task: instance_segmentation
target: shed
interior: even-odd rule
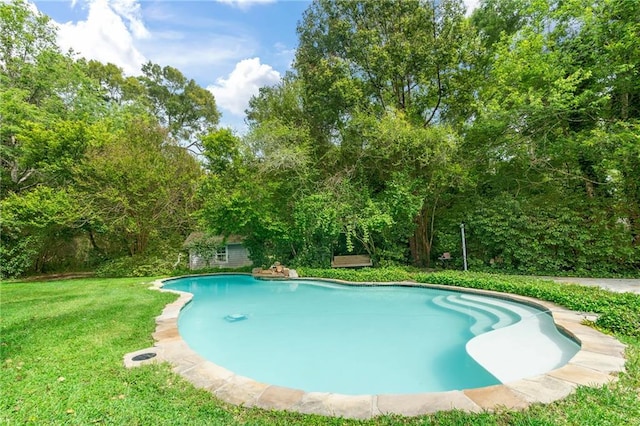
[[[202,232],[194,232],[185,240],[184,245],[189,251],[189,269],[194,270],[208,267],[213,268],[238,268],[252,265],[248,250],[243,244],[243,237],[236,235],[231,235],[225,238],[224,236],[209,236]]]

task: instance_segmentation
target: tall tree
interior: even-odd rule
[[[219,116],[212,95],[186,78],[176,69],[148,64],[146,77],[125,77],[119,67],[62,54],[55,43],[56,31],[50,20],[22,0],[0,3],[0,200],[2,210],[0,263],[11,265],[0,273],[15,275],[27,270],[44,270],[54,264],[61,265],[96,254],[109,256],[143,254],[170,241],[180,243],[192,224],[191,213],[195,210],[194,197],[196,182],[200,175],[200,163],[175,141],[199,143],[201,137],[214,128]],[[159,115],[150,117],[149,111]]]
[[[61,54],[55,42],[55,30],[47,17],[33,11],[28,4],[22,1],[0,4],[0,100],[0,133],[1,193],[4,197],[9,192],[20,192],[46,180],[47,176],[40,166],[57,162],[50,151],[47,159],[43,158],[45,146],[52,142],[50,138],[46,138],[38,143],[34,141],[40,138],[47,127],[54,127],[56,120],[74,120],[81,117],[87,119],[90,112],[82,107],[79,99],[86,100],[91,94],[91,83],[82,77],[81,72],[71,59]],[[75,155],[57,150],[64,156]],[[95,102],[85,102],[87,108]]]
[[[123,127],[110,128],[107,136],[94,142],[88,152],[86,161],[76,168],[76,187],[84,204],[89,205],[91,241],[97,249],[112,255],[146,255],[149,250],[170,242],[179,244],[193,226],[191,214],[195,209],[195,188],[200,175],[200,168],[196,159],[174,143],[170,142],[166,133],[153,117],[126,115],[118,120],[123,122]]]
[[[2,275],[16,275],[27,269],[42,271],[46,264],[61,257],[61,245],[72,243],[74,237],[81,232],[81,209],[71,201],[75,192],[70,186],[72,178],[69,167],[82,159],[89,141],[98,103],[92,96],[93,83],[84,77],[81,70],[70,57],[61,54],[55,43],[55,30],[47,17],[36,12],[25,2],[0,3],[0,202],[3,213],[2,219],[0,260],[6,267],[0,271]]]
[[[634,197],[637,190],[638,172],[628,168],[638,155],[637,138],[631,134],[637,126],[631,108],[627,108],[625,99],[636,90],[638,48],[630,41],[638,31],[637,3],[620,0],[595,2],[578,0],[569,2],[546,1],[521,3],[512,16],[522,16],[515,27],[505,28],[499,40],[491,43],[491,61],[485,69],[485,80],[478,90],[480,108],[475,120],[469,125],[463,151],[477,181],[476,193],[458,201],[456,209],[465,207],[466,213],[457,215],[458,220],[468,220],[471,238],[475,228],[486,250],[476,247],[482,260],[498,259],[520,270],[540,270],[544,264],[567,270],[628,268],[638,261],[638,253],[631,245],[638,233],[634,220],[639,204]],[[477,25],[489,25],[488,29],[480,28],[481,34],[493,31],[495,21],[475,19]],[[483,2],[485,6],[510,7],[515,3],[504,1]]]
[[[463,104],[463,74],[467,74],[467,65],[472,58],[464,49],[477,49],[476,37],[464,16],[465,10],[462,2],[455,0],[433,2],[405,1],[356,2],[337,0],[318,0],[311,5],[298,28],[300,46],[297,52],[295,66],[303,83],[304,108],[308,112],[312,137],[318,132],[338,149],[329,157],[338,159],[336,170],[354,177],[375,197],[391,188],[391,174],[414,178],[410,185],[422,198],[422,207],[414,211],[414,234],[411,239],[412,259],[421,264],[429,263],[435,218],[433,212],[439,202],[439,193],[456,179],[453,175],[448,179],[437,178],[428,171],[434,165],[448,163],[437,156],[428,157],[428,153],[441,152],[450,156],[457,149],[441,150],[448,142],[457,140],[449,129],[431,131],[429,135],[421,134],[421,129],[440,126],[448,120],[457,121]],[[418,159],[426,159],[422,165],[412,170]],[[421,191],[416,188],[441,188],[436,191]],[[381,162],[389,161],[384,168],[380,168]],[[452,168],[446,167],[440,170],[451,172]]]
[[[448,0],[436,2],[410,1],[395,1],[359,2],[336,0],[321,0],[313,3],[306,12],[298,29],[300,45],[296,55],[295,66],[305,84],[305,100],[311,113],[321,119],[324,126],[338,126],[355,109],[362,108],[381,115],[388,107],[403,111],[411,122],[425,126],[437,121],[446,97],[448,76],[461,66],[461,48],[469,32],[464,23],[464,8],[460,0]]]
[[[20,87],[31,91],[29,99],[36,104],[40,96],[46,93],[36,80],[41,77],[47,77],[42,68],[44,59],[50,59],[50,55],[60,53],[56,43],[56,33],[47,16],[33,11],[27,2],[20,0],[16,0],[12,2],[0,4],[0,76],[3,84],[13,87]]]
[[[159,119],[161,124],[169,130],[169,135],[183,146],[194,153],[199,154],[201,150],[199,138],[214,130],[219,120],[220,115],[217,109],[214,97],[209,91],[201,87],[192,79],[186,78],[178,69],[168,66],[163,67],[149,62],[143,65],[140,80],[146,88],[146,98],[150,108],[150,112]]]
[[[125,76],[123,70],[115,64],[110,63],[104,64],[100,62],[93,60],[86,61],[80,60],[88,76],[96,81],[101,92],[102,100],[108,104],[119,106],[132,103],[144,98],[146,92],[146,88],[142,83],[139,78],[131,76]]]

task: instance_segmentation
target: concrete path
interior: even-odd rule
[[[640,294],[640,279],[618,279],[596,278],[561,277],[540,277],[540,278],[553,280],[559,283],[569,283],[603,288],[604,289],[615,292],[628,292]]]

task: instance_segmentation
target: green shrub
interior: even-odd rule
[[[18,277],[30,268],[33,262],[33,258],[37,256],[37,250],[35,246],[33,237],[26,237],[12,244],[8,244],[5,240],[0,241],[0,279],[2,279]]]
[[[639,277],[640,253],[633,245],[629,227],[616,214],[612,214],[611,206],[598,204],[595,200],[586,201],[583,197],[558,196],[543,192],[515,197],[506,192],[490,196],[470,197],[461,204],[453,205],[439,222],[432,253],[450,252],[456,255],[453,262],[460,266],[461,242],[459,224],[465,222],[466,244],[469,264],[474,271],[499,271],[504,274],[512,273],[533,275],[622,276]]]
[[[596,323],[599,327],[626,335],[631,336],[640,337],[640,310],[626,309],[610,309],[600,315]]]
[[[312,277],[332,279],[356,282],[397,282],[414,280],[413,273],[404,268],[398,267],[390,267],[386,268],[373,268],[351,269],[324,269],[302,268],[297,269],[298,275],[306,277]]]
[[[111,260],[104,263],[96,269],[96,276],[101,277],[136,277],[161,276],[172,275],[174,260],[168,260],[162,257],[140,257],[136,256],[132,257],[127,256]]]
[[[171,276],[198,275],[210,274],[217,273],[248,273],[252,272],[253,266],[243,266],[245,267],[233,268],[216,268],[210,267],[193,270],[183,267],[175,269],[171,272]]]

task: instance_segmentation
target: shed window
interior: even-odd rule
[[[216,252],[214,256],[214,261],[217,263],[226,263],[228,260],[228,255],[227,248],[225,245],[224,247],[220,247],[216,249]]]

